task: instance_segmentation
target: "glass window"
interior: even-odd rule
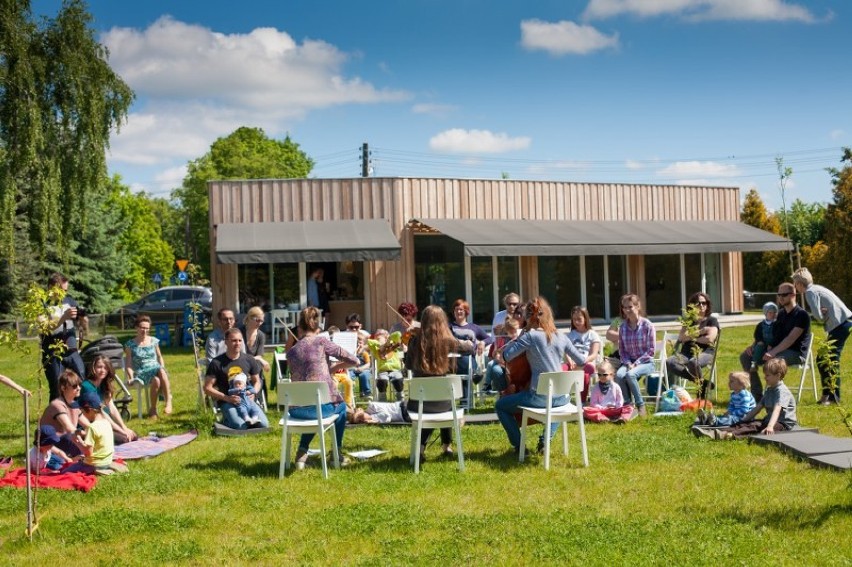
[[[493,257],[472,257],[470,262],[471,266],[471,285],[472,295],[471,299],[472,309],[472,321],[479,325],[489,325],[493,320],[494,312]]]
[[[702,291],[702,255],[698,253],[696,254],[684,254],[684,271],[686,296],[685,301],[694,293]]]
[[[511,292],[520,293],[519,266],[519,259],[516,257],[497,257],[498,293],[496,300],[498,310],[502,310],[505,308],[502,303],[502,298],[507,294]]]
[[[608,278],[609,310],[609,315],[610,319],[620,317],[620,300],[621,296],[627,293],[627,281],[626,256],[607,256]]]
[[[300,304],[299,267],[297,263],[285,263],[272,265],[273,283],[273,290],[272,295],[274,307],[280,309],[285,309],[291,304]],[[270,295],[267,290],[266,296]]]
[[[421,307],[431,304],[442,306],[449,313],[450,306],[456,299],[465,297],[464,257],[463,244],[444,235],[414,235],[414,250],[416,297],[417,305]]]
[[[606,291],[604,277],[604,256],[587,256],[584,258],[585,264],[585,274],[586,306],[592,318],[605,318],[605,313]]]
[[[268,308],[270,283],[270,273],[269,264],[240,264],[238,267],[238,295],[240,304],[236,307],[240,313],[243,313],[253,306],[263,306]]]
[[[721,290],[721,255],[718,253],[704,253],[705,283],[705,291],[710,297],[713,304],[713,311],[720,313],[725,309],[722,303]]]
[[[644,257],[645,263],[646,304],[645,309],[648,315],[680,315],[683,304],[681,293],[680,254],[671,255],[648,255]]]
[[[540,294],[547,299],[551,305],[555,319],[569,319],[571,308],[581,303],[580,257],[547,256],[538,258],[539,286]]]

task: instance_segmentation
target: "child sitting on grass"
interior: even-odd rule
[[[788,369],[785,360],[776,357],[769,360],[764,364],[764,375],[767,386],[762,399],[756,406],[743,417],[741,422],[733,426],[715,430],[716,439],[730,439],[739,438],[758,433],[770,435],[776,432],[789,430],[797,425],[796,408],[795,399],[788,387],[782,381]],[[761,421],[754,418],[765,408],[766,415]]]
[[[35,473],[45,468],[55,471],[60,470],[64,464],[73,460],[63,451],[56,446],[60,441],[60,437],[53,426],[45,424],[40,426],[35,440],[34,445],[30,451],[30,472]]]
[[[633,418],[633,408],[629,405],[624,405],[624,399],[620,386],[614,382],[615,369],[609,361],[605,360],[597,366],[597,373],[598,381],[591,391],[589,405],[583,408],[584,419],[594,422],[606,422],[611,421],[621,424]]]
[[[114,441],[111,423],[102,416],[101,401],[98,395],[93,392],[87,392],[80,395],[78,403],[85,417],[90,423],[84,438],[80,438],[79,433],[76,441],[81,447],[83,454],[83,461],[73,464],[67,468],[65,472],[83,472],[87,474],[108,475],[118,472],[128,472],[128,468],[124,464],[113,462],[114,448]]]
[[[730,373],[728,382],[731,394],[727,412],[717,417],[710,411],[698,410],[696,424],[714,427],[731,426],[741,422],[744,416],[756,406],[755,400],[748,388],[750,384],[750,378],[748,373],[739,371]]]

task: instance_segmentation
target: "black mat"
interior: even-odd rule
[[[808,457],[807,461],[816,466],[821,466],[841,470],[848,470],[852,469],[852,452],[846,452],[844,453],[838,453],[815,456]]]
[[[213,429],[213,434],[217,436],[236,437],[265,433],[270,431],[270,427],[240,430],[229,428],[218,422],[215,422]]]

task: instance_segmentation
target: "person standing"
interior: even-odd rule
[[[51,308],[48,324],[50,331],[41,337],[42,361],[49,389],[50,400],[60,397],[59,377],[66,368],[72,370],[79,376],[85,376],[85,366],[78,350],[77,330],[75,324],[78,314],[79,305],[67,292],[69,284],[69,279],[59,272],[54,272],[48,280],[48,290],[58,288],[65,292],[61,304]]]
[[[811,314],[816,320],[822,322],[829,339],[834,341],[830,357],[835,367],[834,384],[831,384],[832,376],[831,368],[827,365],[818,360],[817,364],[821,377],[823,388],[820,404],[827,405],[840,402],[840,372],[839,367],[841,355],[852,328],[852,323],[848,320],[852,316],[852,312],[838,296],[824,286],[814,284],[812,275],[807,268],[800,268],[792,275],[793,285],[798,293],[803,293]]]

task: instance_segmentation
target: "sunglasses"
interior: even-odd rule
[[[612,373],[600,373],[600,372],[596,374],[600,377],[612,376]]]
[[[507,307],[517,307],[519,304],[519,302],[511,302],[506,304]]]
[[[254,320],[253,321],[257,323],[262,323],[264,322],[264,318],[261,318],[257,317],[252,319]]]
[[[699,301],[696,303],[700,306],[704,306],[708,305],[708,302],[706,301]]]

